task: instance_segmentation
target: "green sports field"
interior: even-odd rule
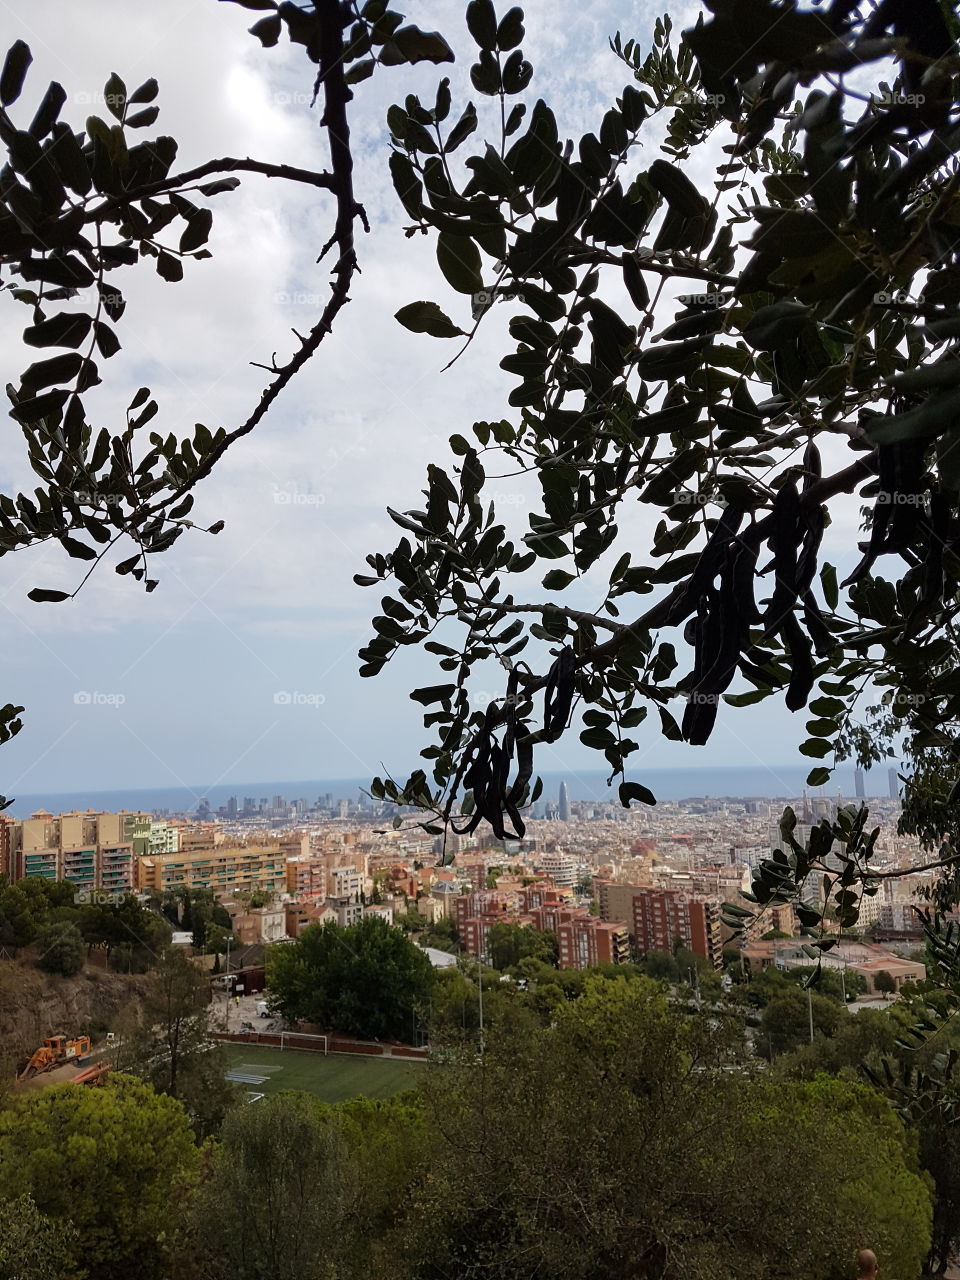
[[[389,1097],[416,1084],[424,1064],[414,1061],[366,1058],[359,1055],[323,1054],[300,1050],[268,1047],[252,1044],[227,1044],[225,1048],[229,1067],[228,1077],[235,1080],[252,1093],[272,1094],[285,1089],[305,1090],[312,1093],[325,1102],[334,1103],[359,1095],[375,1098]]]

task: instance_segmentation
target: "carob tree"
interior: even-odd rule
[[[374,677],[403,645],[420,645],[437,656],[444,682],[415,691],[433,738],[408,780],[376,779],[374,794],[429,810],[428,829],[472,829],[485,819],[497,835],[523,832],[522,806],[535,796],[533,753],[582,716],[581,742],[603,753],[624,804],[655,798],[624,771],[639,742],[630,733],[651,717],[666,738],[705,744],[724,705],[745,706],[776,695],[808,718],[803,753],[818,762],[855,752],[865,762],[890,752],[890,735],[908,735],[908,751],[945,750],[955,774],[960,675],[954,656],[960,489],[954,422],[960,403],[960,190],[955,13],[933,1],[859,8],[848,0],[806,9],[775,0],[709,0],[709,13],[675,42],[668,18],[657,23],[650,54],[617,35],[611,43],[630,81],[584,137],[566,140],[548,103],[517,101],[533,80],[519,7],[498,16],[491,0],[471,0],[466,21],[479,52],[469,76],[488,117],[471,101],[454,111],[447,79],[430,106],[413,97],[390,109],[391,171],[413,245],[429,240],[460,309],[414,300],[396,316],[407,328],[468,345],[494,304],[509,306],[512,349],[499,363],[516,380],[506,417],[451,437],[452,467],[429,466],[423,508],[389,512],[404,535],[390,552],[370,555],[360,585],[388,586],[360,672]],[[857,493],[866,504],[862,559],[842,583],[820,550],[832,509]],[[489,491],[521,472],[537,496],[525,530],[510,530]],[[502,696],[471,706],[470,683],[494,661],[503,667]],[[584,575],[597,592],[593,609],[565,607],[562,592]],[[656,527],[644,551],[618,524],[638,510]],[[853,719],[859,695],[880,686],[884,698],[869,728]],[[685,168],[712,165],[716,181],[694,183]],[[828,763],[811,768],[810,786],[829,779]]]

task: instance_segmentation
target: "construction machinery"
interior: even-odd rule
[[[69,1062],[80,1064],[91,1052],[91,1041],[88,1035],[69,1040],[63,1033],[46,1038],[43,1045],[34,1052],[17,1076],[18,1083],[29,1079],[36,1075]]]
[[[71,1083],[96,1087],[102,1085],[111,1068],[108,1063],[97,1063],[77,1073]]]

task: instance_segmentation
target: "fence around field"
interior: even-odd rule
[[[316,1035],[292,1032],[217,1032],[214,1038],[224,1042],[255,1044],[323,1053],[357,1054],[385,1058],[398,1058],[425,1061],[428,1056],[428,1048],[381,1042],[363,1041],[335,1035]]]

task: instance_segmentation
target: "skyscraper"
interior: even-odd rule
[[[861,800],[865,798],[865,792],[864,773],[862,769],[858,767],[855,771],[855,794],[856,798]]]
[[[899,783],[898,772],[895,767],[888,768],[888,786],[890,799],[895,800],[899,799]]]
[[[569,821],[570,817],[570,812],[567,786],[564,780],[562,781],[559,790],[559,801],[558,812],[559,820],[564,821]]]

